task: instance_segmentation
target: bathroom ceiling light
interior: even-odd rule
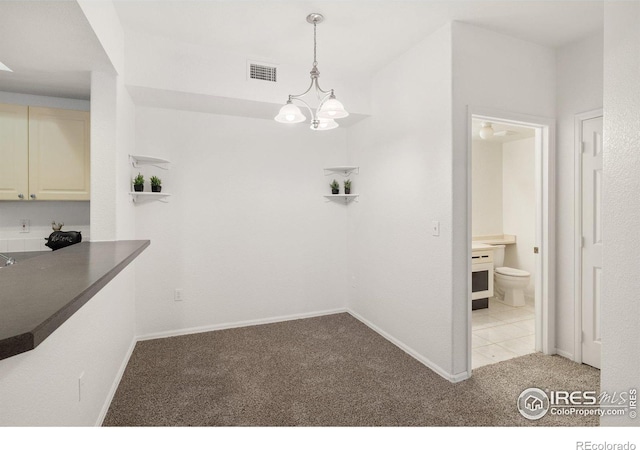
[[[13,72],[11,69],[1,62],[0,63],[0,70],[4,71]]]
[[[482,124],[482,128],[480,129],[479,134],[482,139],[488,139],[494,136],[494,131],[492,127],[492,124],[488,122],[483,122]]]
[[[335,97],[333,89],[326,91],[320,88],[318,81],[320,73],[317,67],[317,54],[316,32],[317,24],[322,22],[324,18],[321,14],[313,13],[307,16],[306,21],[314,25],[314,59],[312,68],[310,73],[311,77],[311,83],[308,89],[301,94],[295,95],[289,95],[287,103],[281,108],[275,120],[281,123],[296,123],[303,122],[306,118],[298,106],[294,105],[293,101],[299,102],[307,108],[311,116],[311,124],[310,129],[318,131],[322,131],[336,128],[340,125],[332,119],[338,119],[346,117],[350,114],[345,110],[343,105]],[[315,113],[307,102],[301,98],[313,91],[319,103]]]

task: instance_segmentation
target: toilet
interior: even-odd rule
[[[493,245],[494,273],[494,295],[497,300],[505,304],[516,307],[525,305],[524,289],[529,285],[530,277],[530,273],[526,271],[504,266],[505,245]]]

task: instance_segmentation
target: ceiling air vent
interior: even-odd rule
[[[250,79],[266,81],[277,82],[277,67],[254,62],[248,62],[249,77]]]

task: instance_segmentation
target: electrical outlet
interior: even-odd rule
[[[78,380],[78,399],[79,403],[82,399],[82,395],[84,386],[84,371],[79,375]]]
[[[174,292],[174,301],[183,301],[183,289],[179,288],[176,288]]]
[[[30,220],[28,219],[21,219],[20,224],[21,228],[20,229],[20,233],[29,233],[30,231]]]

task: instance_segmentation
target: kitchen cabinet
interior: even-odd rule
[[[32,107],[13,105],[0,105],[0,156],[2,163],[0,170],[0,200],[90,200],[90,123],[89,112],[54,108]]]
[[[35,107],[29,107],[29,198],[39,200],[90,200],[90,125],[89,112],[83,111]]]
[[[0,104],[0,200],[19,200],[21,194],[23,198],[28,198],[28,172],[29,168],[28,153],[28,106]]]

